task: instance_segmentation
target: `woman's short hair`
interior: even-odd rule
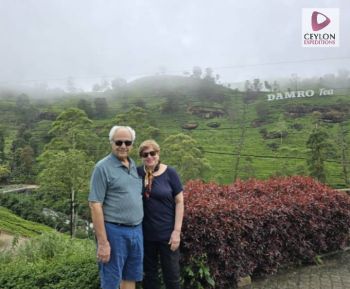
[[[109,141],[112,142],[113,140],[114,134],[120,129],[125,129],[129,131],[131,135],[132,139],[131,139],[133,143],[135,141],[136,135],[135,130],[128,126],[113,126],[110,131],[109,134]]]
[[[142,153],[145,149],[150,148],[154,149],[156,152],[160,152],[160,147],[156,141],[151,139],[143,141],[141,144],[140,144],[138,152],[140,157]]]

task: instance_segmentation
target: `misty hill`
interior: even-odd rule
[[[143,78],[130,84],[125,92],[124,98],[110,102],[114,104],[122,104],[127,98],[128,102],[120,106],[126,109],[139,105],[150,112],[149,117],[165,135],[183,132],[189,135],[198,141],[211,165],[212,169],[207,175],[207,179],[211,179],[223,182],[229,182],[236,178],[246,178],[250,177],[265,178],[276,175],[308,174],[308,167],[306,162],[308,150],[306,144],[309,136],[316,126],[326,130],[329,135],[327,141],[328,148],[326,165],[327,177],[329,183],[335,186],[346,186],[345,182],[347,166],[342,164],[348,160],[349,148],[345,146],[348,140],[350,101],[347,90],[313,84],[310,89],[288,90],[278,92],[249,90],[245,92],[230,89],[206,80],[181,77],[164,76]]]
[[[32,109],[37,115],[32,122],[31,133],[39,138],[38,150],[43,149],[43,143],[49,141],[47,133],[53,120],[63,109],[74,106],[85,110],[93,122],[101,138],[105,138],[109,127],[114,124],[115,117],[126,114],[130,123],[149,125],[159,130],[155,138],[161,143],[171,135],[182,133],[188,135],[197,141],[210,166],[204,177],[207,180],[213,180],[227,184],[238,178],[245,179],[251,177],[265,179],[272,176],[301,174],[309,175],[307,160],[309,151],[306,144],[311,133],[317,127],[327,132],[327,152],[325,165],[326,182],[335,187],[348,187],[349,153],[349,127],[350,105],[349,90],[343,86],[341,90],[335,89],[329,85],[313,83],[308,89],[304,82],[304,88],[296,90],[288,89],[273,90],[264,88],[258,83],[248,87],[244,92],[216,84],[213,78],[201,78],[177,76],[154,76],[139,79],[129,83],[121,82],[119,86],[102,92],[76,94],[54,101],[41,103],[29,100]],[[2,122],[12,119],[20,123],[19,114],[14,112],[18,105],[18,97],[17,103],[13,100],[1,100],[8,109],[4,111],[6,117]],[[11,129],[6,132],[7,152],[18,125],[12,121]],[[143,111],[141,119],[132,112],[137,107]],[[97,99],[103,104],[104,110],[99,111]],[[137,132],[139,136],[146,135],[146,129]],[[137,146],[143,139],[137,139]]]

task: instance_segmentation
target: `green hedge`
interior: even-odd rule
[[[69,260],[62,258],[58,260],[52,260],[48,262],[44,260],[36,263],[15,263],[5,266],[0,266],[1,273],[0,278],[0,283],[3,289],[26,289],[30,288],[55,289],[99,289],[99,281],[97,267],[95,262],[85,256],[80,256],[82,257]]]
[[[9,254],[9,252],[0,252],[0,279],[1,289],[26,289],[30,288],[53,289],[99,289],[99,283],[98,270],[95,257],[95,244],[89,240],[72,239],[59,233],[46,233],[41,236],[32,239],[20,247],[16,249],[15,254]]]

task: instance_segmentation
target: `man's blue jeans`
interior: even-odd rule
[[[141,281],[143,276],[143,245],[142,226],[141,224],[135,227],[125,227],[106,222],[105,225],[107,237],[111,247],[111,257],[109,263],[99,263],[101,286],[104,289],[118,289],[121,280],[136,281]]]

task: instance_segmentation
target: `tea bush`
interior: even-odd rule
[[[71,239],[59,233],[50,233],[34,238],[15,250],[11,256],[6,252],[0,252],[1,261],[0,268],[0,284],[2,289],[26,289],[31,288],[54,289],[68,289],[72,288],[79,289],[99,289],[99,280],[95,255],[95,246],[92,241],[84,240]]]

